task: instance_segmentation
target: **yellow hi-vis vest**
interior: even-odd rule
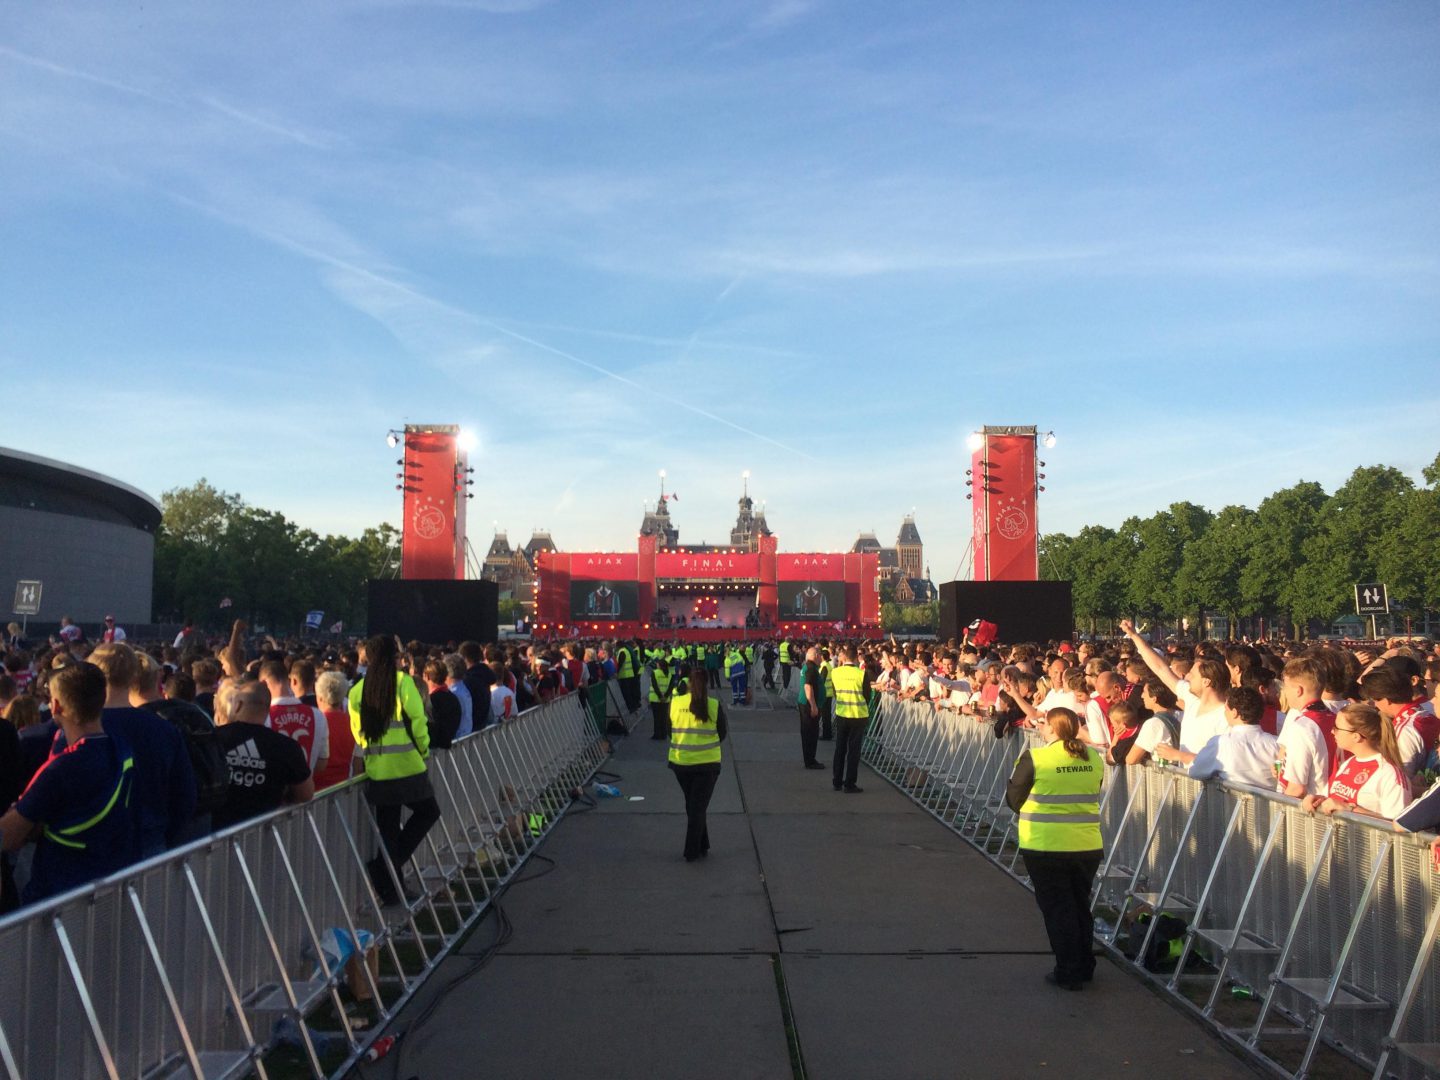
[[[824,695],[826,699],[833,699],[835,696],[835,687],[832,675],[833,669],[829,661],[822,661],[819,666],[819,670],[823,679]]]
[[[1019,846],[1029,850],[1063,852],[1093,851],[1102,850],[1099,807],[1104,770],[1103,760],[1095,749],[1087,746],[1085,759],[1073,758],[1060,740],[1030,751],[1035,773],[1034,785],[1019,814]]]
[[[372,744],[367,742],[361,728],[360,711],[364,682],[363,678],[350,690],[348,708],[357,754],[363,755],[366,775],[373,780],[398,779],[425,772],[429,745],[428,725],[419,692],[410,676],[397,672],[396,712],[380,742]],[[409,717],[409,731],[404,718]]]
[[[726,656],[726,670],[728,678],[734,678],[745,673],[745,661],[742,653],[737,650],[733,650]]]
[[[671,730],[668,759],[671,764],[692,765],[721,762],[721,748],[717,724],[720,704],[717,698],[707,697],[708,720],[703,721],[691,711],[691,695],[685,694],[672,698],[670,713]]]
[[[779,662],[787,665],[791,663],[790,644],[788,640],[780,642],[779,651]]]
[[[664,701],[669,691],[673,676],[669,672],[658,669],[652,670],[649,691],[649,702],[658,703]]]
[[[635,673],[632,648],[628,646],[623,646],[618,650],[617,661],[617,678],[622,679],[635,678]]]
[[[834,685],[835,707],[835,716],[840,718],[857,719],[868,718],[868,707],[863,693],[864,671],[858,666],[842,664],[829,673]]]

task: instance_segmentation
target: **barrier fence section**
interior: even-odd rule
[[[1440,876],[1432,867],[1428,838],[1398,833],[1387,822],[1352,814],[1308,815],[1294,798],[1256,788],[1195,780],[1174,767],[1108,767],[1101,808],[1105,853],[1093,900],[1098,942],[1115,957],[1157,985],[1277,1075],[1307,1076],[1322,1041],[1379,1077],[1440,1076],[1440,962],[1435,945],[1440,926]],[[990,724],[922,703],[881,696],[872,712],[863,757],[877,772],[1028,887],[1017,842],[1017,818],[1004,802],[1006,784],[1018,755],[1039,736],[1018,730],[996,739]]]
[[[90,1077],[212,1080],[266,1073],[264,1055],[280,1040],[299,1050],[314,1077],[339,1076],[351,1067],[465,932],[473,926],[572,802],[572,792],[592,776],[610,751],[580,694],[571,694],[432,752],[428,768],[442,815],[410,862],[415,899],[383,906],[364,865],[378,852],[394,884],[396,869],[383,854],[362,779],[349,781],[307,802],[215,835],[0,921],[0,1074],[10,1080],[73,1080]]]

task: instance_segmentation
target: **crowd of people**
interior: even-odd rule
[[[439,814],[425,772],[430,751],[591,682],[619,678],[616,654],[629,666],[623,688],[639,673],[639,653],[609,645],[551,647],[463,643],[445,648],[381,637],[339,644],[251,635],[240,621],[227,638],[211,639],[187,626],[173,641],[138,644],[109,618],[101,641],[89,641],[79,625],[67,618],[49,640],[30,642],[15,623],[7,627],[0,659],[0,912],[45,899],[212,833],[237,825],[364,773],[389,861],[371,861],[371,878],[382,901],[413,894],[403,878],[404,865]]]
[[[1383,818],[1414,832],[1440,827],[1440,789],[1434,785],[1440,729],[1440,654],[1430,640],[1406,638],[1368,647],[1233,642],[1153,645],[1123,621],[1124,637],[1110,642],[1000,648],[879,648],[875,657],[875,688],[995,725],[998,735],[1016,727],[1044,730],[1054,709],[1068,710],[1079,724],[1077,737],[1112,765],[1180,768],[1199,779],[1215,778],[1292,796],[1308,811],[1327,814],[1342,810]]]
[[[757,684],[798,710],[802,767],[829,770],[835,790],[858,794],[859,746],[877,694],[922,702],[1005,732],[1018,727],[1047,732],[1061,709],[1074,717],[1075,738],[1115,767],[1148,764],[1283,792],[1317,814],[1344,810],[1383,817],[1416,832],[1440,827],[1440,786],[1436,786],[1440,658],[1431,642],[1396,642],[1374,649],[1256,643],[1149,644],[1130,624],[1116,641],[1036,645],[748,640],[726,643],[611,641],[434,646],[382,637],[342,644],[252,636],[238,621],[227,639],[210,639],[188,627],[173,642],[137,644],[110,620],[101,641],[92,643],[68,620],[49,641],[28,643],[14,624],[6,634],[0,695],[0,840],[5,850],[0,906],[38,901],[365,773],[390,864],[377,855],[370,872],[382,900],[409,893],[402,868],[438,815],[424,770],[430,751],[563,695],[611,681],[628,712],[642,708],[642,675],[647,672],[653,738],[674,742],[674,702],[728,686],[731,707],[752,701]],[[822,741],[836,744],[828,764],[817,757]]]

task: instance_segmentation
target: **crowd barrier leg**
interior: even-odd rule
[[[1437,939],[1440,935],[1440,902],[1433,906],[1427,922],[1423,940],[1397,1006],[1395,1016],[1383,1042],[1372,1080],[1384,1080],[1392,1054],[1413,1061],[1435,1072],[1440,1072],[1440,1042],[1404,1042],[1402,1038],[1427,972],[1434,962]]]
[[[1345,940],[1329,974],[1318,977],[1287,976],[1285,972],[1321,868],[1331,853],[1336,828],[1332,822],[1326,832],[1324,850],[1316,862],[1272,978],[1270,987],[1250,1039],[1250,1045],[1258,1051],[1260,1041],[1265,1035],[1264,1022],[1272,1008],[1277,994],[1282,987],[1295,992],[1311,1004],[1312,1014],[1306,1021],[1311,1024],[1311,1032],[1296,1075],[1305,1076],[1319,1044],[1329,1012],[1336,1007],[1350,1009],[1387,1009],[1390,1003],[1340,987],[1347,965],[1389,854],[1390,841],[1385,839],[1372,863],[1365,886],[1350,923]]]
[[[311,1003],[309,999],[310,986],[298,986],[289,974],[283,953],[273,930],[264,899],[261,895],[250,866],[239,843],[231,841],[231,849],[235,857],[271,958],[274,962],[278,986],[267,995],[249,1003],[248,1008],[259,1015],[288,1014],[302,1018]],[[308,1026],[302,1023],[299,1027],[304,1053],[314,1074],[320,1076],[323,1072]]]
[[[1277,955],[1279,950],[1247,936],[1247,918],[1260,889],[1271,856],[1284,829],[1286,819],[1284,814],[1276,813],[1271,815],[1270,827],[1238,908],[1232,918],[1232,926],[1216,928],[1201,928],[1198,923],[1209,913],[1210,887],[1209,882],[1188,932],[1172,988],[1178,988],[1178,979],[1198,939],[1206,943],[1216,970],[1214,984],[1201,1012],[1208,1020],[1213,1017],[1233,956],[1238,952]],[[1238,832],[1240,816],[1245,808],[1244,801],[1238,799],[1231,826]],[[1224,851],[1211,868],[1210,882],[1215,881],[1220,871]]]

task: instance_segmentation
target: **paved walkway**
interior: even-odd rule
[[[1068,994],[1041,981],[1051,963],[1033,896],[865,768],[860,795],[833,793],[828,772],[802,770],[794,712],[759,708],[732,712],[731,739],[710,814],[711,856],[689,865],[680,858],[685,823],[679,789],[664,762],[664,744],[650,741],[647,718],[608,763],[625,797],[564,819],[540,850],[558,864],[552,873],[515,885],[500,901],[514,934],[486,967],[453,989],[405,1049],[404,1077],[770,1078],[1105,1077],[1225,1078],[1255,1075],[1196,1024],[1105,961],[1088,991]],[[494,936],[494,919],[489,915],[463,950],[475,954]],[[431,981],[440,988],[473,960],[457,955]]]

